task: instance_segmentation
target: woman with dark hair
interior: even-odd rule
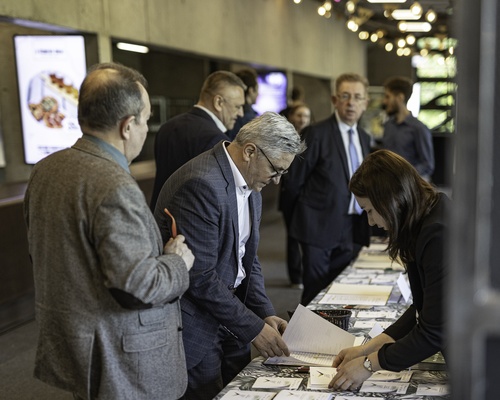
[[[413,303],[398,320],[382,333],[363,345],[342,350],[334,360],[333,366],[337,368],[337,373],[330,383],[330,387],[342,390],[355,390],[376,371],[382,369],[393,371],[399,371],[410,367],[444,349],[444,302],[443,285],[446,274],[446,261],[444,245],[446,234],[446,213],[451,201],[422,178],[411,164],[393,152],[386,150],[379,150],[369,155],[353,175],[349,184],[349,188],[362,208],[367,212],[370,225],[382,228],[388,233],[388,252],[392,260],[400,262],[407,272],[413,297]]]

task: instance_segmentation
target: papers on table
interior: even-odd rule
[[[273,400],[283,400],[287,399],[300,400],[330,400],[333,398],[333,394],[327,393],[314,392],[302,391],[295,391],[281,390],[276,396]]]
[[[377,324],[385,330],[387,328],[393,323],[389,321],[364,320],[356,320],[353,326],[354,328],[369,329],[373,328],[373,327]]]
[[[290,357],[275,357],[269,358],[263,363],[269,365],[306,365],[331,366],[334,358],[341,350],[348,347],[352,347],[355,343],[356,337],[326,320],[310,310],[299,304],[292,317],[283,335],[283,339],[287,345],[290,351]]]
[[[319,304],[337,304],[350,305],[354,304],[359,305],[385,305],[392,290],[392,286],[386,285],[377,285],[349,284],[333,283],[324,296],[319,302]]]
[[[448,385],[430,384],[419,384],[417,387],[416,395],[427,396],[441,396],[446,395],[449,393],[449,389]]]
[[[334,400],[384,400],[384,398],[380,397],[371,397],[361,396],[347,396],[339,395],[334,398]]]
[[[308,389],[328,389],[328,385],[336,374],[337,369],[332,367],[310,367],[310,374],[308,384]]]
[[[298,389],[302,382],[302,378],[284,378],[271,376],[269,377],[258,377],[254,383],[251,389],[262,389],[266,388],[267,389],[271,388],[276,389]]]
[[[359,391],[361,392],[380,393],[387,393],[406,394],[408,388],[410,384],[401,382],[383,382],[368,380],[364,382]]]
[[[383,381],[388,382],[390,381],[409,382],[413,373],[412,371],[407,371],[407,370],[399,372],[395,372],[383,370],[375,371],[368,380],[373,381]]]
[[[276,393],[272,392],[254,391],[230,390],[220,400],[242,400],[246,399],[251,400],[270,400],[275,397]]]

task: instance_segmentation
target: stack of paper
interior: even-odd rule
[[[321,304],[332,304],[355,305],[384,305],[386,304],[393,287],[389,285],[357,285],[334,283],[330,287],[327,292],[319,302]]]
[[[302,378],[289,378],[275,377],[271,376],[269,377],[258,377],[251,388],[254,389],[298,389],[302,382]]]

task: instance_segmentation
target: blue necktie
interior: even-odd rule
[[[353,137],[354,133],[353,129],[349,129],[348,131],[349,135],[349,153],[351,162],[352,172],[353,173],[358,168],[360,164],[358,156],[355,145],[354,144]],[[357,213],[361,214],[363,210],[361,208],[355,199],[354,200],[354,207]]]

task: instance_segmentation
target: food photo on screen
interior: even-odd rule
[[[85,45],[83,36],[77,35],[18,35],[14,37],[19,97],[19,103],[21,115],[25,162],[29,164],[34,164],[53,152],[72,146],[82,134],[78,122],[77,113],[79,88],[86,74],[86,64]]]

